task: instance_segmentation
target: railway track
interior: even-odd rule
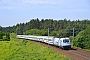
[[[82,49],[74,48],[74,47],[69,50],[63,50],[58,47],[50,45],[43,43],[35,41],[32,42],[36,42],[38,44],[42,44],[40,45],[46,46],[52,49],[56,52],[56,51],[62,54],[66,55],[72,59],[73,60],[90,60],[90,52]]]
[[[86,50],[78,49],[76,50],[71,50],[67,51],[78,56],[84,59],[85,60],[90,60],[90,52],[84,51]]]

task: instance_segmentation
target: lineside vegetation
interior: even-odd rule
[[[71,60],[69,58],[64,55],[60,54],[57,52],[56,52],[49,48],[44,46],[42,46],[34,42],[32,42],[20,39],[16,39],[15,36],[11,35],[11,40],[9,41],[0,41],[0,60],[59,60],[57,59],[62,60],[67,60],[65,59]]]

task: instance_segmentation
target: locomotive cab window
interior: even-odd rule
[[[69,39],[65,39],[64,38],[63,43],[69,42]]]

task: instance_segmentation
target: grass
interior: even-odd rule
[[[58,53],[47,47],[43,46],[40,45],[34,42],[32,42],[20,39],[16,39],[15,36],[14,37],[12,34],[11,39],[10,41],[0,41],[0,60],[68,60],[70,59],[66,56]]]

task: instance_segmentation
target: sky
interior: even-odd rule
[[[66,19],[74,20],[78,20],[78,19],[82,20],[86,19],[90,19],[90,0],[0,0],[0,26],[4,26],[3,27],[16,25],[17,23],[21,23],[25,22],[24,23],[28,22],[32,19],[37,19],[35,18],[44,19],[50,19],[59,20],[67,18]]]

